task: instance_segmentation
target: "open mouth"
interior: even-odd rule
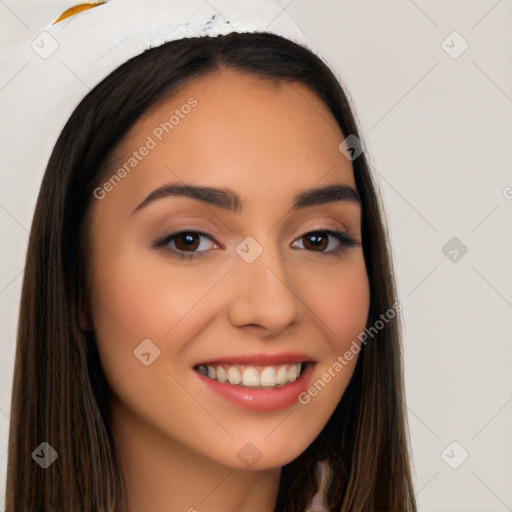
[[[314,363],[310,362],[298,362],[275,365],[257,366],[259,365],[227,364],[220,363],[210,364],[201,364],[194,366],[194,370],[206,377],[221,383],[231,384],[237,386],[256,389],[271,389],[284,387],[291,383],[296,381],[302,374],[307,366]]]

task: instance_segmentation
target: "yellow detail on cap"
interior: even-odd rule
[[[53,25],[65,19],[81,12],[98,6],[107,3],[103,1],[102,2],[88,3],[83,3],[76,6],[70,8],[63,12],[53,23]]]

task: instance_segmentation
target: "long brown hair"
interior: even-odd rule
[[[278,35],[263,32],[180,39],[152,48],[122,64],[93,89],[76,108],[60,134],[46,168],[34,214],[23,281],[12,396],[6,499],[6,511],[124,512],[124,491],[108,415],[109,389],[91,333],[84,333],[79,326],[79,316],[88,297],[89,216],[94,190],[105,177],[110,156],[131,126],[151,107],[175,93],[192,79],[229,68],[272,80],[306,84],[324,101],[337,121],[343,134],[360,137],[350,104],[336,76],[324,61],[307,49]],[[303,454],[282,468],[275,512],[303,512],[317,488],[316,469],[319,461],[325,460],[333,473],[326,494],[329,511],[416,512],[416,507],[411,479],[403,381],[400,317],[396,314],[362,347],[351,381],[327,425]],[[383,221],[382,207],[371,177],[365,153],[352,161],[356,186],[362,201],[362,245],[370,287],[370,308],[366,327],[373,326],[397,301],[387,230]],[[56,461],[45,470],[33,461],[31,454],[44,441],[59,453]]]

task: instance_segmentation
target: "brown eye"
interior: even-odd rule
[[[327,255],[340,255],[345,248],[356,247],[362,245],[352,238],[346,233],[339,231],[325,229],[310,232],[303,235],[294,242],[294,245],[299,244],[299,249],[302,249]],[[330,244],[331,238],[334,242],[334,246],[327,250]],[[304,247],[300,247],[301,243]]]
[[[322,252],[328,245],[328,237],[320,232],[315,232],[302,236],[306,240],[310,240],[304,244],[305,249],[314,250],[318,249]]]
[[[164,249],[168,255],[181,259],[186,259],[190,260],[195,258],[204,256],[213,249],[219,248],[219,245],[211,235],[197,231],[180,231],[165,235],[153,241],[153,247],[159,249]],[[204,245],[206,242],[206,248]]]
[[[175,241],[175,245],[178,250],[187,251],[187,249],[191,249],[193,251],[197,248],[199,244],[199,240],[200,236],[196,233],[192,232],[184,232],[174,236]]]

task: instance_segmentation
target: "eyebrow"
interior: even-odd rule
[[[219,188],[187,184],[179,183],[172,183],[159,188],[150,193],[135,209],[132,214],[146,207],[150,204],[158,200],[171,197],[189,197],[221,208],[236,213],[241,211],[243,202],[239,195],[234,191],[228,188]],[[294,210],[337,201],[347,201],[361,205],[361,199],[356,189],[347,185],[337,184],[323,187],[306,190],[298,194],[292,207]]]

